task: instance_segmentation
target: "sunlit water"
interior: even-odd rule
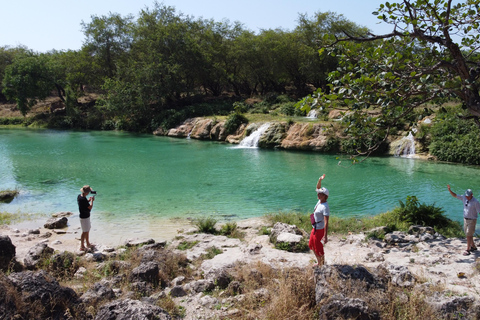
[[[76,223],[78,210],[76,198],[82,185],[89,184],[98,192],[92,213],[92,223],[100,232],[123,234],[141,233],[146,230],[153,232],[172,217],[193,218],[203,215],[213,215],[219,220],[233,220],[262,216],[266,213],[293,210],[307,212],[312,210],[316,201],[315,186],[320,175],[327,173],[323,185],[330,190],[329,202],[332,214],[342,217],[372,215],[391,210],[409,195],[416,195],[420,201],[442,207],[450,218],[462,221],[462,203],[451,197],[445,185],[450,184],[455,192],[461,193],[469,187],[476,193],[480,191],[479,168],[395,157],[369,158],[363,163],[348,167],[340,166],[335,156],[309,153],[234,148],[230,144],[113,132],[80,132],[2,128],[0,132],[0,190],[17,189],[21,194],[9,204],[0,204],[0,212],[23,213],[35,213],[43,219],[58,211],[70,211],[76,213],[70,220]]]

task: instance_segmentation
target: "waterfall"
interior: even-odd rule
[[[316,109],[311,109],[307,115],[307,118],[312,119],[316,119],[318,118],[317,111]]]
[[[266,132],[270,125],[270,123],[266,123],[262,125],[248,136],[241,141],[238,147],[241,148],[257,148],[260,137]]]
[[[408,136],[401,139],[399,144],[396,149],[394,154],[397,156],[411,157],[415,155],[415,143],[414,138],[412,134],[412,132],[409,132]]]

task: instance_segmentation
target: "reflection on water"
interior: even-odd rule
[[[112,132],[74,132],[43,130],[0,129],[0,173],[1,189],[19,189],[20,195],[9,204],[0,204],[0,211],[27,213],[40,213],[46,216],[59,211],[71,211],[77,213],[76,197],[81,186],[89,184],[98,191],[93,214],[98,223],[112,226],[112,229],[149,227],[161,218],[214,215],[222,219],[250,218],[272,212],[296,210],[310,213],[316,201],[315,185],[322,172],[327,174],[324,184],[330,191],[329,201],[332,213],[341,216],[372,215],[391,210],[410,195],[416,195],[421,202],[433,203],[444,208],[448,216],[460,221],[462,213],[459,203],[449,195],[445,185],[450,184],[455,192],[460,193],[467,189],[480,190],[478,181],[479,168],[395,157],[370,158],[361,163],[347,167],[339,166],[335,156],[311,153],[232,148],[229,144]]]

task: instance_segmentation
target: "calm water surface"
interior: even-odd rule
[[[311,211],[316,201],[315,185],[322,172],[327,174],[323,185],[330,190],[329,202],[332,214],[345,217],[352,216],[372,215],[391,210],[409,195],[416,195],[420,201],[442,207],[450,218],[461,221],[461,202],[451,197],[446,188],[448,182],[454,191],[460,193],[471,187],[476,195],[480,191],[479,168],[402,158],[370,158],[358,165],[347,167],[339,166],[335,155],[236,148],[229,144],[114,132],[80,132],[2,128],[0,132],[0,190],[17,188],[21,193],[12,203],[0,205],[0,210],[15,213],[35,213],[44,218],[57,211],[78,212],[76,200],[80,187],[87,183],[98,191],[92,216],[97,226],[120,232],[125,229],[135,232],[152,227],[164,218],[215,215],[219,220],[255,217],[271,212],[298,210],[302,212]]]

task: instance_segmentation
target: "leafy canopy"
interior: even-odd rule
[[[336,56],[340,61],[337,69],[329,74],[329,90],[319,90],[303,99],[297,106],[308,112],[312,108],[322,108],[333,103],[348,107],[350,112],[347,121],[347,131],[354,136],[362,135],[367,136],[376,135],[382,138],[358,148],[357,152],[371,153],[388,137],[391,129],[401,123],[416,108],[428,102],[439,103],[452,98],[460,99],[471,117],[479,124],[480,108],[479,86],[480,66],[477,51],[480,45],[478,24],[480,20],[480,0],[470,0],[453,5],[452,0],[418,1],[405,0],[397,3],[384,3],[374,14],[384,22],[392,25],[393,32],[381,36],[368,33],[359,36],[344,32],[343,38],[332,34],[324,39],[325,44],[320,50],[321,55]]]

